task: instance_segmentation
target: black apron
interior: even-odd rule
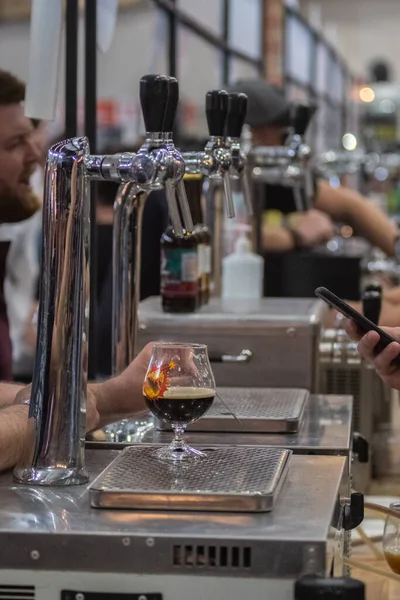
[[[4,296],[4,282],[6,271],[6,262],[8,251],[10,246],[10,242],[0,242],[0,381],[12,381],[12,349],[7,312],[6,304]]]

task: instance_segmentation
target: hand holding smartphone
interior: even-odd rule
[[[361,334],[364,335],[370,331],[375,331],[380,335],[380,340],[376,345],[374,350],[376,354],[378,354],[393,342],[399,343],[398,341],[389,335],[374,323],[353,308],[325,287],[318,287],[315,291],[315,295],[324,301],[330,306],[335,309],[347,318],[353,320],[356,324]]]

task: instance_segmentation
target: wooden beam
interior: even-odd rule
[[[0,0],[0,22],[4,21],[17,20],[23,20],[29,18],[30,14],[31,2],[30,0]]]

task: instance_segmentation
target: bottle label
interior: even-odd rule
[[[165,297],[192,297],[198,295],[198,258],[196,249],[186,249],[178,248],[166,249],[162,248],[161,253],[161,294]]]
[[[204,271],[202,271],[208,275],[211,274],[212,270],[212,261],[211,246],[209,245],[204,245]]]

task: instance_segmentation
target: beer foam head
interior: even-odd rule
[[[215,396],[215,390],[210,388],[201,388],[191,387],[171,387],[167,389],[164,393],[163,398],[171,400],[192,400],[209,398]]]

